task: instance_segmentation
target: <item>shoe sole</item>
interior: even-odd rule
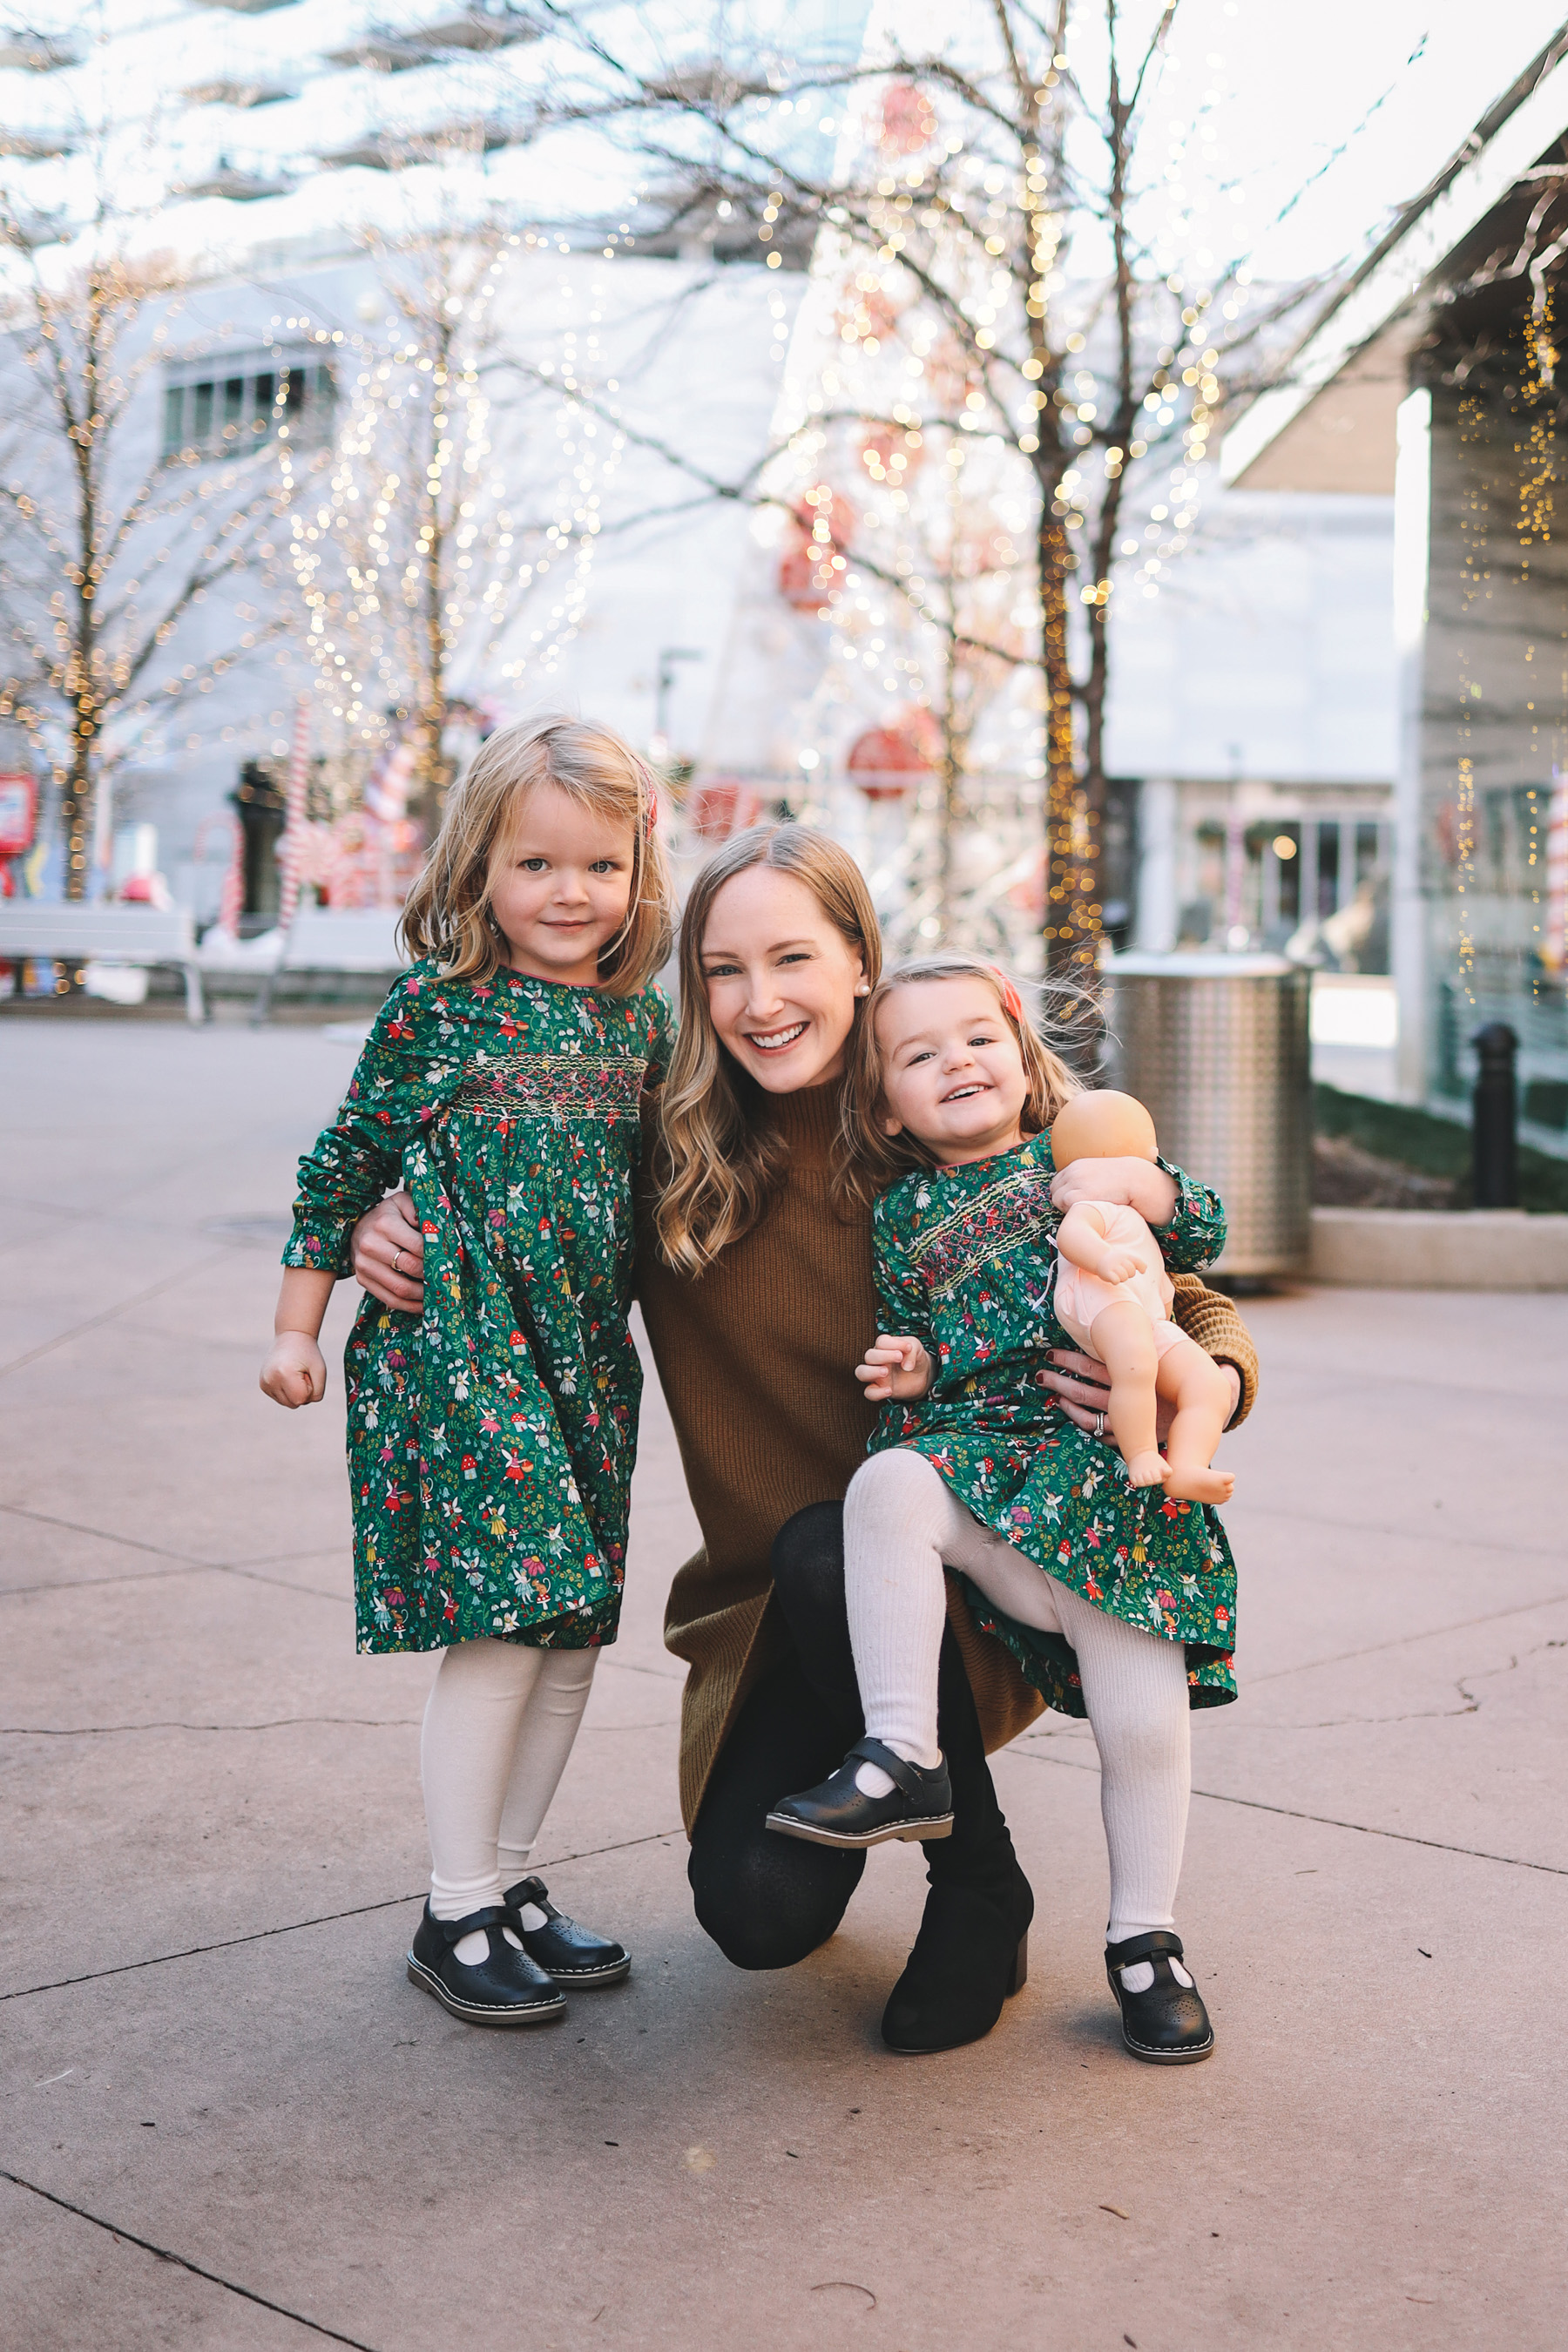
[[[1124,2046],[1132,2056],[1143,2063],[1166,2065],[1177,2065],[1201,2063],[1213,2054],[1216,2041],[1212,2033],[1206,2042],[1193,2047],[1166,2051],[1154,2049],[1137,2043],[1123,2030],[1122,2036]]]
[[[765,1818],[766,1828],[804,1842],[842,1849],[865,1850],[883,1842],[930,1842],[948,1838],[953,1832],[953,1815],[888,1824],[871,1832],[847,1834],[810,1826],[790,1817],[770,1813]]]
[[[405,1957],[408,1979],[436,1999],[444,2009],[464,2021],[503,2028],[519,2028],[559,2021],[565,2017],[567,2005],[563,1996],[559,2001],[520,2006],[475,2004],[462,2001],[442,1981],[410,1953]]]
[[[550,1971],[558,1982],[566,1987],[591,1989],[607,1987],[625,1981],[631,1972],[632,1960],[629,1955],[620,1962],[605,1969],[576,1970],[569,1969],[554,1969]]]

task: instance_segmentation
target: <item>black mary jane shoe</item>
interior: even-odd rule
[[[781,1799],[765,1817],[765,1827],[790,1837],[830,1846],[862,1849],[890,1840],[926,1841],[949,1837],[954,1825],[951,1785],[945,1757],[933,1768],[921,1768],[904,1759],[879,1740],[868,1735],[848,1750],[845,1764],[816,1788]],[[884,1797],[869,1797],[857,1787],[856,1774],[862,1760],[876,1764],[895,1782]]]
[[[621,1943],[601,1937],[577,1924],[551,1903],[543,1880],[531,1875],[506,1890],[504,1900],[510,1909],[520,1914],[525,1906],[531,1905],[547,1915],[543,1927],[521,1927],[525,1953],[554,1979],[570,1987],[603,1987],[625,1981],[631,1969],[631,1956]]]
[[[1006,1999],[1022,1989],[1027,1976],[1027,1937],[1035,1908],[1031,1886],[1015,1859],[1010,1878],[999,1888],[971,1887],[943,1881],[930,1888],[919,1934],[903,1972],[888,2000],[881,2025],[882,2039],[889,2049],[901,2055],[936,2054],[983,2039],[996,2024]]]
[[[509,1905],[488,1906],[454,1922],[434,1918],[428,1902],[406,1958],[408,1977],[456,2017],[476,2024],[517,2027],[555,2022],[566,2014],[566,1998],[552,1977],[526,1952],[507,1941],[502,1927],[522,1937],[521,1921]],[[485,1958],[469,1964],[458,1959],[455,1948],[467,1935],[484,1930],[488,1948]]]
[[[1206,2059],[1213,2052],[1215,2038],[1203,2000],[1194,1986],[1184,1986],[1173,1973],[1171,1961],[1184,1958],[1181,1938],[1170,1931],[1153,1931],[1106,1946],[1105,1958],[1109,1983],[1121,2009],[1123,2043],[1133,2055],[1145,2063],[1166,2064],[1195,2063]],[[1121,1980],[1121,1970],[1142,1959],[1153,1968],[1153,1982],[1142,1992],[1129,1991]]]

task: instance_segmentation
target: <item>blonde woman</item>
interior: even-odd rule
[[[846,851],[809,827],[755,827],[719,849],[693,882],[680,933],[682,1027],[658,1109],[659,1143],[645,1163],[636,1281],[705,1545],[673,1580],[665,1637],[687,1665],[679,1776],[698,1920],[734,1964],[753,1969],[791,1966],[833,1935],[864,1868],[864,1855],[784,1840],[764,1827],[778,1799],[825,1778],[862,1728],[843,1595],[842,1501],[877,1421],[853,1374],[877,1328],[868,1177],[847,1143],[843,1121],[846,1058],[882,961],[877,920],[862,876]],[[939,1668],[939,1734],[952,1780],[953,1834],[928,1850],[929,1896],[915,1948],[886,2007],[884,2038],[902,2050],[948,2049],[987,2033],[999,2014],[1033,1907],[984,1758],[1026,1726],[1043,1704],[1002,1643],[981,1633],[952,1585]],[[395,1198],[361,1224],[353,1251],[359,1280],[390,1305],[416,1304],[407,1213]],[[1238,1404],[1250,1403],[1257,1360],[1230,1302],[1179,1279],[1175,1312],[1212,1354],[1231,1367]],[[1064,1352],[1049,1379],[1079,1429],[1101,1425],[1104,1391],[1088,1360]]]
[[[415,961],[377,1018],[338,1117],[305,1159],[263,1391],[289,1409],[321,1401],[327,1379],[317,1335],[356,1219],[401,1178],[430,1279],[420,1314],[363,1305],[345,1360],[359,1649],[442,1652],[421,1734],[422,1772],[433,1862],[429,1899],[405,1964],[411,1979],[470,2023],[521,2027],[560,2018],[568,1989],[622,1981],[631,1964],[624,1947],[566,1920],[526,1865],[580,1722],[599,1647],[617,1630],[641,1373],[627,1324],[642,1092],[665,1071],[672,1019],[652,976],[668,951],[671,900],[649,771],[609,730],[547,720],[492,734],[456,791],[403,923]]]

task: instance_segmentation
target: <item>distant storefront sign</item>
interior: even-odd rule
[[[32,844],[37,815],[37,785],[33,775],[23,773],[0,773],[0,857],[8,858],[22,856]]]

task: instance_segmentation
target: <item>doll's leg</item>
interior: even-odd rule
[[[1234,1475],[1209,1466],[1221,1437],[1230,1405],[1229,1385],[1218,1367],[1194,1341],[1184,1339],[1164,1350],[1157,1372],[1158,1394],[1177,1405],[1169,1436],[1163,1484],[1169,1496],[1215,1505],[1228,1501],[1234,1490]]]
[[[1152,1327],[1147,1312],[1133,1300],[1123,1298],[1100,1309],[1090,1328],[1094,1353],[1106,1366],[1110,1381],[1109,1418],[1134,1487],[1161,1484],[1164,1467],[1156,1440],[1156,1391],[1157,1356]]]
[[[510,1886],[528,1873],[531,1852],[571,1752],[588,1698],[600,1649],[539,1652],[540,1664],[526,1704],[511,1764],[500,1826],[498,1862],[503,1885]]]

